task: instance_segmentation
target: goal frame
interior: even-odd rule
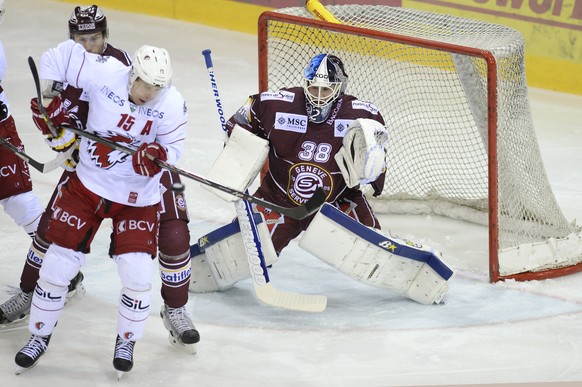
[[[420,38],[406,36],[348,25],[284,14],[271,11],[266,11],[259,16],[258,23],[258,70],[259,92],[269,91],[268,46],[268,22],[283,22],[313,28],[319,28],[329,31],[345,34],[368,37],[380,40],[434,50],[480,58],[485,61],[487,72],[487,104],[488,168],[488,216],[489,278],[491,282],[497,282],[502,280],[511,279],[522,281],[552,278],[582,271],[582,262],[574,265],[563,267],[505,275],[500,275],[499,264],[498,178],[498,169],[497,136],[498,130],[497,97],[497,60],[491,51]]]

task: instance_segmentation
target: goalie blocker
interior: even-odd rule
[[[367,285],[396,291],[419,303],[428,305],[441,302],[448,289],[448,281],[453,277],[453,270],[442,261],[432,250],[399,238],[389,237],[356,221],[331,205],[326,203],[315,217],[299,242],[299,246],[338,270]]]

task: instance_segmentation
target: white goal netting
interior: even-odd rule
[[[326,7],[343,25],[332,25],[316,20],[304,7],[286,8],[263,14],[259,26],[260,76],[261,88],[272,90],[301,84],[302,70],[311,57],[322,52],[332,53],[343,59],[349,79],[346,92],[378,106],[386,122],[391,138],[388,151],[386,183],[382,195],[373,202],[377,211],[403,213],[433,213],[493,226],[491,270],[502,276],[573,266],[582,260],[580,229],[566,220],[556,201],[544,169],[530,112],[524,64],[524,39],[518,31],[491,23],[416,10],[385,6],[355,5]]]

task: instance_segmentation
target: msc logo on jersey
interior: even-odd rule
[[[299,163],[292,166],[289,171],[289,178],[287,191],[288,193],[288,197],[296,204],[301,205],[308,201],[313,195],[315,191],[318,187],[322,187],[325,193],[329,196],[333,189],[333,181],[330,173],[326,170],[314,164],[306,163]]]
[[[280,91],[274,92],[265,92],[261,93],[260,98],[261,101],[274,100],[278,100],[290,103],[294,101],[295,93],[290,92],[281,90]]]
[[[361,109],[366,110],[372,113],[373,114],[378,114],[378,108],[373,104],[369,102],[367,102],[356,100],[357,101],[352,101],[352,109]]]
[[[275,129],[294,132],[301,133],[306,133],[307,129],[308,119],[306,115],[301,115],[277,112],[276,114],[274,126]]]

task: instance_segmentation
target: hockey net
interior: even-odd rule
[[[383,194],[372,203],[376,211],[388,213],[436,214],[487,225],[489,229],[489,274],[491,281],[510,278],[521,280],[548,278],[582,270],[582,235],[578,226],[567,221],[556,200],[544,169],[530,112],[524,64],[524,39],[520,33],[510,28],[481,21],[396,7],[363,5],[337,5],[326,7],[342,24],[338,24],[317,20],[303,7],[284,8],[263,13],[259,20],[259,88],[263,91],[301,85],[303,68],[314,55],[323,52],[335,54],[343,60],[349,79],[346,92],[377,105],[385,120],[391,136],[386,159],[388,168]]]

